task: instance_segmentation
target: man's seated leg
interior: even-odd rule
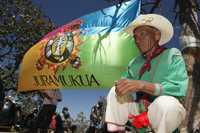
[[[123,103],[119,101],[115,92],[115,87],[112,87],[107,97],[107,102],[106,115],[105,120],[107,123],[107,127],[108,131],[112,132],[117,131],[121,131],[125,130],[125,125],[128,119],[128,115],[134,113],[134,114],[138,114],[137,110],[136,103],[134,103],[130,96],[123,101]]]
[[[180,102],[175,98],[171,96],[160,96],[154,100],[154,102],[149,105],[148,110],[148,117],[151,124],[151,126],[156,133],[171,133],[177,129],[181,123],[185,118],[186,112],[184,108]]]

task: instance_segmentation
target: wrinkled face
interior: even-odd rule
[[[160,33],[157,29],[150,26],[140,26],[136,28],[133,32],[133,33],[137,47],[139,48],[140,52],[144,54],[145,53],[152,49],[153,47],[157,46],[160,39]]]

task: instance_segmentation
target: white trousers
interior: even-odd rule
[[[159,96],[149,105],[148,110],[148,116],[152,129],[157,133],[171,133],[177,128],[178,128],[181,123],[185,118],[186,112],[184,108],[177,99],[171,96]],[[124,130],[124,126],[128,119],[128,115],[131,114],[135,114],[135,115],[139,114],[137,104],[132,100],[131,102],[130,97],[125,99],[123,102],[118,99],[115,92],[115,87],[112,87],[107,97],[107,103],[105,120],[108,124],[108,131],[117,131]]]

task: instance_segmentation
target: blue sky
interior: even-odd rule
[[[104,8],[109,6],[110,4],[106,2],[103,0],[61,0],[57,1],[53,0],[33,0],[33,2],[40,6],[47,16],[51,18],[51,19],[57,26],[66,24],[66,23],[71,21],[72,20],[80,17],[81,16],[96,10]]]
[[[89,118],[89,116],[91,109],[92,106],[97,103],[97,102],[100,98],[100,96],[106,96],[108,92],[109,89],[101,89],[97,90],[87,89],[81,90],[73,89],[63,90],[65,89],[61,90],[63,97],[63,102],[62,102],[58,104],[58,112],[60,112],[63,106],[67,106],[69,109],[72,116],[73,117],[75,117],[77,113],[83,111],[87,118]]]

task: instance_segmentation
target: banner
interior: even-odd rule
[[[139,0],[132,0],[127,2],[97,11],[81,17],[56,29],[49,33],[30,49],[27,52],[24,57],[20,66],[18,86],[18,91],[28,91],[42,89],[50,89],[73,88],[109,88],[113,85],[115,80],[119,79],[126,68],[130,60],[138,54],[138,51],[134,43],[133,37],[124,31],[128,24],[133,21],[135,17],[139,15],[140,5]]]

